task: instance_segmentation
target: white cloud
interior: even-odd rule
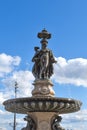
[[[9,130],[7,128],[9,124],[10,121],[12,120],[13,116],[11,113],[4,110],[2,110],[4,109],[0,107],[0,128],[3,128],[0,130]]]
[[[85,109],[78,112],[69,114],[66,114],[62,115],[62,119],[63,117],[62,122],[62,123],[67,129],[71,129],[75,130],[79,129],[77,130],[83,130],[81,129],[86,130],[87,128],[87,109]]]
[[[2,111],[4,110],[0,109],[0,116],[12,115],[11,114],[11,113],[7,111]]]
[[[22,59],[18,56],[15,56],[13,57],[4,53],[3,53],[1,54],[0,55],[0,77],[3,77],[4,75],[9,73],[13,71],[12,70],[14,69],[14,66],[18,66],[21,60]]]
[[[80,85],[87,87],[87,59],[79,58],[67,60],[66,59],[62,57],[58,57],[57,59],[56,57],[57,62],[58,63],[54,65],[54,74],[53,79],[57,82],[63,84],[61,83],[66,84],[73,84],[77,86],[82,86]]]
[[[4,113],[1,109],[0,111],[0,115],[4,114]]]
[[[3,127],[3,129],[1,126],[0,130],[5,130],[7,129]]]
[[[2,105],[2,104],[6,99],[10,98],[11,92],[12,91],[8,92],[10,91],[6,92],[0,92],[0,105]]]
[[[77,112],[69,114],[66,114],[62,115],[64,119],[64,122],[68,122],[67,121],[71,122],[75,121],[76,123],[76,121],[80,122],[81,121],[82,122],[87,121],[87,109],[82,109],[84,110],[81,110]]]
[[[3,82],[8,88],[13,90],[14,91],[15,90],[11,87],[15,87],[15,80],[18,84],[18,89],[17,96],[20,97],[31,96],[31,92],[33,88],[33,85],[32,85],[34,78],[31,72],[29,71],[16,71],[11,75],[13,76],[8,77],[5,79],[3,79]],[[13,93],[15,92],[11,92]],[[10,92],[9,93],[10,95]]]
[[[0,128],[4,128],[2,130],[11,130],[14,122],[14,113],[8,112],[6,111],[0,110]],[[20,114],[16,114],[16,118],[17,128],[16,129],[18,130],[18,128],[24,128],[22,127],[26,126],[26,121],[25,121],[22,119],[26,116],[23,114],[24,115]],[[5,129],[5,128],[6,128],[7,129]]]

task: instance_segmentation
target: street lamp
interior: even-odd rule
[[[16,103],[15,101],[15,106],[14,119],[14,123],[13,124],[11,123],[8,124],[13,127],[13,130],[16,130],[17,123],[16,122]],[[15,95],[14,97],[16,100],[17,96],[17,92],[18,84],[16,80],[15,82]]]
[[[15,106],[14,119],[14,125],[13,130],[16,130],[16,124],[17,126],[16,121],[16,104],[15,102]],[[17,97],[17,91],[18,85],[17,81],[15,81],[15,100]]]

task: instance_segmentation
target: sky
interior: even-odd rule
[[[14,98],[14,85],[16,80],[18,82],[18,86],[17,97],[30,97],[33,86],[32,84],[34,80],[32,73],[32,68],[33,64],[31,60],[34,54],[34,47],[36,46],[41,47],[40,43],[40,39],[37,38],[37,33],[42,31],[44,27],[45,29],[52,34],[52,38],[48,42],[48,48],[51,49],[54,55],[57,62],[54,66],[54,74],[51,79],[54,85],[55,95],[57,97],[71,98],[79,100],[83,103],[80,111],[74,113],[62,115],[63,119],[62,124],[66,129],[81,130],[87,130],[87,90],[87,0],[43,0],[45,1],[37,0],[4,0],[0,2],[0,130],[11,130],[13,125],[13,113],[7,112],[3,106],[3,102],[8,99]],[[19,130],[27,124],[23,121],[24,115],[17,114],[17,122],[18,124],[16,128]]]

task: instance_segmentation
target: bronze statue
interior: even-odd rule
[[[46,39],[47,38],[49,37],[46,37],[47,33],[46,31],[46,35],[42,35],[41,34],[41,38],[43,38],[41,42],[42,46],[42,47],[40,50],[39,47],[35,47],[35,54],[33,58],[32,57],[32,62],[34,62],[34,66],[33,67],[32,72],[36,80],[37,79],[48,79],[52,76],[53,72],[53,63],[56,63],[56,61],[51,50],[47,49],[47,43],[48,43]],[[45,34],[45,30],[44,29],[44,34]],[[43,34],[43,32],[41,33]]]
[[[39,65],[40,61],[39,56],[39,47],[34,47],[35,53],[34,57],[32,58],[32,62],[35,62],[32,69],[32,72],[35,78],[38,79],[39,77],[40,68]]]

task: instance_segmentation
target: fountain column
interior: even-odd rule
[[[53,73],[53,63],[56,63],[56,61],[51,50],[47,49],[47,43],[48,45],[47,39],[50,39],[51,38],[51,34],[49,33],[44,29],[41,33],[38,33],[38,38],[39,38],[43,39],[41,41],[41,49],[38,47],[33,48],[35,49],[35,54],[33,58],[32,59],[33,63],[34,61],[34,65],[32,69],[32,72],[35,78],[35,80],[33,84],[34,86],[34,88],[32,92],[32,97],[35,97],[40,99],[44,98],[45,100],[45,98],[54,97],[55,93],[53,89],[53,84],[51,80],[50,79],[50,78]],[[37,125],[37,130],[49,130],[54,129],[53,130],[55,129],[56,130],[56,125],[53,129],[52,126],[53,120],[55,117],[58,117],[58,113],[52,112],[46,112],[42,111],[43,109],[43,107],[46,111],[50,104],[51,103],[46,102],[46,103],[45,105],[42,101],[38,103],[39,107],[39,108],[41,111],[29,113],[27,114],[30,116],[34,119]],[[33,105],[35,105],[34,103]]]

